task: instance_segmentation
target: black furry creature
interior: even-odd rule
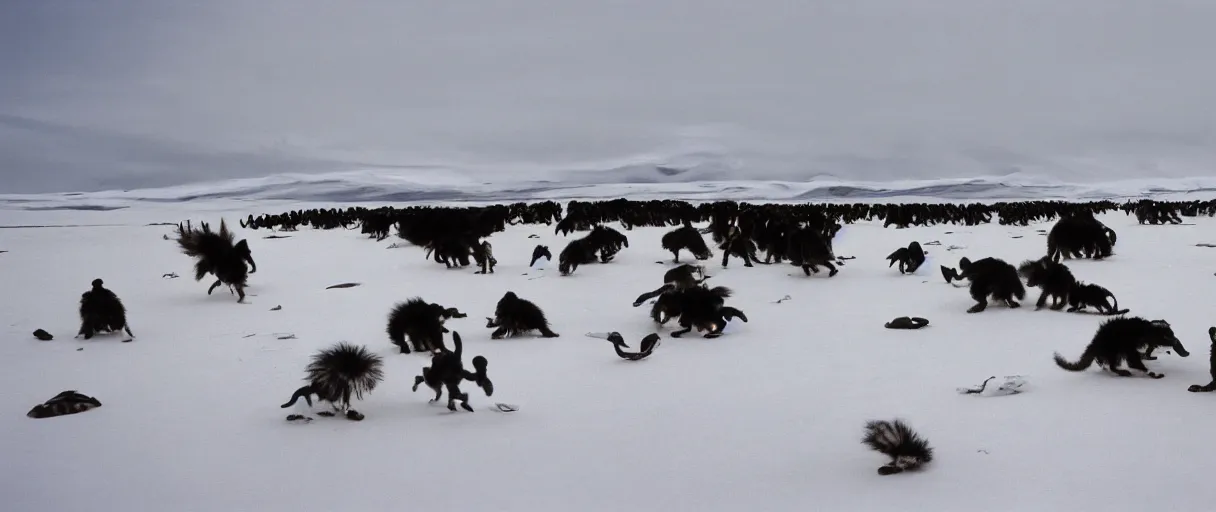
[[[344,342],[340,342],[333,346],[322,350],[315,354],[306,369],[308,383],[295,391],[289,402],[282,404],[281,409],[293,406],[300,397],[304,398],[310,407],[313,405],[311,395],[316,395],[319,401],[329,401],[336,412],[320,412],[321,416],[333,416],[337,413],[342,413],[349,419],[356,421],[364,419],[364,415],[350,408],[351,397],[362,400],[364,393],[370,393],[384,378],[382,358],[363,347]]]
[[[660,295],[650,311],[652,319],[662,325],[673,318],[679,318],[678,323],[683,329],[672,332],[670,336],[678,338],[694,329],[706,332],[704,338],[715,338],[721,336],[727,323],[735,318],[739,318],[746,323],[748,319],[741,310],[724,305],[725,299],[732,295],[732,290],[723,286],[709,288],[703,285],[682,289],[673,289]]]
[[[564,276],[570,275],[581,265],[596,262],[609,263],[622,248],[628,247],[628,240],[624,235],[611,228],[596,225],[587,236],[579,239],[572,240],[559,255],[559,271]]]
[[[736,226],[731,226],[724,240],[720,243],[719,248],[723,253],[722,266],[726,268],[732,255],[742,259],[745,267],[754,267],[753,262],[764,264],[759,259],[757,255],[758,250],[757,245],[750,237],[746,235]]]
[[[389,314],[387,329],[391,342],[400,347],[401,353],[406,354],[410,353],[410,343],[414,350],[420,352],[442,349],[442,334],[449,331],[444,326],[445,321],[452,318],[464,318],[468,316],[455,308],[447,308],[437,303],[428,303],[418,296],[405,302],[396,304]]]
[[[1017,308],[1021,306],[1015,299],[1022,300],[1025,296],[1025,288],[1015,267],[1004,261],[996,258],[984,258],[973,262],[964,256],[959,263],[960,272],[949,275],[943,266],[943,272],[948,282],[952,279],[968,279],[970,283],[970,295],[977,303],[966,311],[972,313],[982,312],[987,308],[989,295],[995,300],[1004,301],[1009,308]]]
[[[487,328],[497,328],[491,335],[492,339],[500,339],[504,337],[513,337],[532,330],[537,330],[545,338],[559,337],[559,334],[552,331],[545,315],[541,309],[532,302],[518,297],[514,292],[508,291],[497,303],[494,318],[487,318]]]
[[[75,414],[87,411],[102,406],[101,402],[95,398],[79,393],[74,390],[68,390],[61,393],[41,404],[34,406],[26,415],[30,418],[40,419]]]
[[[1077,281],[1069,269],[1064,264],[1056,262],[1047,257],[1043,257],[1037,260],[1027,260],[1017,267],[1019,274],[1027,279],[1027,286],[1041,288],[1042,292],[1036,304],[1036,309],[1041,309],[1049,296],[1052,301],[1051,309],[1056,310],[1062,309],[1067,303],[1070,307],[1067,312],[1076,312],[1092,306],[1100,313],[1106,315],[1125,314],[1130,310],[1118,308],[1117,299],[1108,289],[1095,284],[1088,284]]]
[[[1212,379],[1208,384],[1204,385],[1195,384],[1188,387],[1188,391],[1193,392],[1207,392],[1216,391],[1216,327],[1209,327],[1208,334],[1211,342],[1210,353],[1210,367],[1209,371]]]
[[[889,268],[897,262],[899,263],[899,270],[901,274],[909,273],[907,274],[915,273],[918,268],[925,262],[925,253],[918,242],[914,241],[906,247],[902,247],[896,250],[887,257],[889,261]]]
[[[607,340],[613,343],[616,354],[623,359],[633,361],[637,361],[648,357],[660,343],[660,335],[656,333],[652,333],[646,336],[640,341],[639,352],[625,352],[621,348],[629,348],[620,333],[614,331],[608,335]]]
[[[535,265],[537,261],[543,257],[546,261],[552,261],[552,256],[548,247],[544,245],[537,245],[533,251],[529,266],[530,268]]]
[[[1046,305],[1046,301],[1050,297],[1052,302],[1051,309],[1056,310],[1062,309],[1066,304],[1073,289],[1078,283],[1068,267],[1047,257],[1036,260],[1027,260],[1019,265],[1018,270],[1019,275],[1027,279],[1026,286],[1041,288],[1042,291],[1036,303],[1036,309],[1040,309]]]
[[[903,421],[897,419],[893,421],[877,420],[867,422],[862,443],[874,450],[891,457],[892,461],[876,470],[881,475],[889,475],[918,469],[933,460],[933,450],[926,439],[917,434]]]
[[[1169,323],[1164,320],[1149,320],[1138,317],[1121,317],[1108,320],[1101,324],[1092,340],[1077,362],[1069,362],[1056,352],[1054,359],[1059,367],[1069,371],[1083,371],[1095,362],[1120,376],[1129,377],[1133,375],[1129,370],[1117,368],[1124,360],[1129,368],[1141,371],[1153,378],[1163,378],[1164,374],[1149,371],[1143,363],[1140,349],[1146,349],[1151,353],[1152,349],[1160,347],[1173,348],[1182,358],[1190,355],[1175,335]]]
[[[452,332],[453,351],[442,350],[434,354],[430,366],[422,368],[421,375],[416,376],[412,390],[416,392],[421,384],[425,383],[436,392],[436,397],[428,402],[433,403],[441,399],[444,388],[448,390],[448,409],[453,412],[457,411],[455,403],[457,399],[461,401],[461,407],[470,412],[475,411],[468,403],[468,394],[460,391],[459,385],[464,380],[474,381],[489,397],[493,395],[493,385],[487,374],[487,359],[479,355],[474,357],[472,361],[475,372],[469,372],[464,369],[462,358],[463,346],[458,332]]]
[[[497,261],[493,254],[493,249],[491,244],[487,241],[482,241],[481,243],[474,246],[472,252],[475,261],[479,269],[475,274],[481,274],[494,273],[494,268],[497,263]]]
[[[188,226],[178,225],[178,244],[184,253],[196,259],[195,268],[196,282],[200,280],[209,273],[214,275],[218,280],[207,289],[209,296],[220,284],[227,284],[239,295],[238,302],[243,302],[245,297],[244,289],[249,274],[256,272],[256,266],[247,243],[244,239],[234,243],[234,235],[227,229],[225,221],[221,220],[219,232],[213,232],[207,223],[201,223],[201,230],[192,229]]]
[[[118,332],[124,329],[130,338],[122,341],[131,341],[134,336],[127,322],[125,307],[117,295],[103,287],[102,279],[94,279],[90,290],[83,293],[80,301],[79,312],[81,320],[81,326],[77,337],[83,336],[86,340],[101,332]]]
[[[698,260],[706,260],[713,256],[702,235],[698,230],[686,222],[683,226],[664,234],[661,240],[661,247],[673,253],[673,262],[679,263],[679,251],[685,250],[691,253]]]
[[[1096,219],[1091,212],[1082,211],[1063,217],[1050,229],[1047,238],[1047,257],[1057,262],[1062,257],[1066,259],[1083,256],[1099,260],[1112,255],[1112,249],[1117,239],[1115,232]]]
[[[826,266],[829,270],[829,277],[835,276],[839,271],[832,262],[836,259],[833,252],[831,238],[819,230],[808,227],[804,227],[792,232],[788,235],[787,258],[792,265],[800,266],[807,276],[819,272],[819,266]]]
[[[705,276],[704,265],[683,264],[664,272],[664,285],[653,291],[642,294],[634,301],[633,306],[638,307],[646,301],[659,296],[664,292],[689,288],[699,285],[711,276]]]

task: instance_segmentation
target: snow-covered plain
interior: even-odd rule
[[[1051,362],[1053,351],[1076,359],[1104,317],[997,307],[969,316],[967,291],[944,284],[937,265],[955,266],[960,257],[996,256],[1014,263],[1044,254],[1043,224],[1023,228],[992,225],[888,229],[866,223],[845,226],[835,241],[837,255],[854,256],[836,277],[803,277],[795,267],[709,264],[712,283],[736,290],[729,303],[747,312],[750,323],[732,322],[721,339],[665,338],[652,357],[633,363],[616,358],[609,343],[583,334],[617,330],[632,344],[656,328],[633,297],[658,285],[671,257],[658,244],[663,228],[629,230],[630,245],[611,264],[583,266],[570,278],[526,266],[534,244],[548,244],[556,254],[567,241],[546,226],[513,227],[491,238],[499,264],[495,275],[482,276],[425,261],[418,247],[390,249],[353,231],[304,229],[274,241],[234,225],[246,213],[279,213],[296,205],[226,202],[144,204],[113,211],[1,210],[0,226],[57,226],[0,229],[0,280],[5,289],[0,406],[0,490],[6,511],[178,510],[183,511],[483,510],[508,511],[834,510],[903,511],[1207,510],[1216,497],[1208,472],[1216,454],[1210,435],[1212,396],[1186,392],[1188,384],[1208,382],[1206,329],[1214,322],[1206,306],[1215,301],[1211,248],[1212,218],[1180,226],[1141,226],[1121,214],[1100,217],[1120,234],[1113,259],[1068,263],[1080,279],[1108,286],[1133,314],[1170,321],[1193,356],[1162,355],[1148,366],[1168,374],[1164,379],[1116,378],[1102,372],[1066,373]],[[391,304],[418,295],[470,314],[448,324],[464,338],[467,355],[485,354],[497,392],[490,398],[468,385],[475,413],[451,413],[409,389],[427,357],[397,354],[383,331]],[[280,406],[298,386],[310,354],[341,339],[365,345],[385,357],[387,380],[355,407],[368,416],[364,422],[320,418],[308,425],[287,424]],[[224,218],[249,240],[258,264],[247,306],[190,278],[192,262],[163,237],[173,229],[149,224]],[[865,420],[904,417],[936,447],[936,460],[922,472],[881,478],[874,470],[887,460],[858,443]],[[124,345],[117,336],[75,341],[77,299],[98,276],[125,301],[136,340]],[[508,289],[543,306],[561,337],[491,340],[483,320]],[[104,407],[81,414],[42,420],[25,418],[27,409],[68,388],[98,397]],[[918,274],[902,277],[883,257],[911,241],[940,241]],[[1013,373],[1028,376],[1026,393],[1001,397],[963,396],[954,389]],[[887,331],[881,324],[902,315],[927,317],[933,325],[920,331]],[[514,414],[490,410],[495,401],[520,405]],[[40,327],[57,337],[42,343],[29,334]],[[326,285],[361,281],[359,288],[326,290]]]

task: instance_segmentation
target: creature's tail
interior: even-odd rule
[[[459,360],[461,358],[463,349],[462,342],[461,338],[458,332],[452,330],[452,341],[454,349],[453,352],[454,356]]]
[[[310,395],[314,394],[311,385],[305,385],[295,391],[290,400],[290,401],[282,405],[281,408],[287,408],[293,406],[300,398],[304,398],[311,408],[313,404]]]
[[[1070,371],[1082,371],[1088,368],[1093,364],[1095,357],[1093,352],[1088,347],[1077,362],[1069,362],[1058,353],[1054,353],[1054,359],[1057,365],[1061,368]]]
[[[1124,309],[1120,310],[1117,301],[1117,299],[1112,292],[1107,291],[1107,295],[1111,300],[1113,304],[1113,307],[1109,315],[1119,315],[1128,313],[1130,309]]]
[[[891,268],[899,259],[903,258],[907,251],[907,248],[899,248],[886,257],[889,261],[889,268]]]

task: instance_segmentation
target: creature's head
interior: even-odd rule
[[[1027,260],[1020,264],[1018,268],[1019,275],[1027,280],[1027,286],[1032,287],[1037,287],[1043,283],[1045,276],[1046,266],[1043,260]]]
[[[93,280],[91,284],[94,289],[100,289],[103,287],[103,283],[102,279],[98,278]]]
[[[567,260],[562,260],[559,265],[559,271],[562,276],[567,276],[571,274],[572,268],[571,264]]]
[[[972,264],[972,263],[966,256],[960,259],[959,265],[959,269],[964,273],[968,272]]]
[[[606,339],[611,342],[615,345],[626,348],[630,348],[629,347],[619,332],[613,332],[608,335]]]
[[[1216,343],[1216,327],[1211,327],[1208,332],[1209,336],[1209,337],[1213,343]]]
[[[698,260],[702,261],[707,260],[712,257],[712,252],[706,247],[702,250],[694,251],[694,257]]]
[[[1178,353],[1181,357],[1185,357],[1189,356],[1189,352],[1184,348],[1181,342],[1176,336],[1169,323],[1162,319],[1150,321],[1159,340],[1157,344],[1163,346],[1168,346]]]
[[[640,343],[640,349],[644,352],[651,350],[658,346],[661,338],[658,333],[651,333],[643,338]]]
[[[461,313],[456,307],[449,308],[443,309],[442,315],[446,318],[466,318],[468,314]]]

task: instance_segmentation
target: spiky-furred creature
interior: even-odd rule
[[[862,442],[874,450],[890,456],[892,461],[878,469],[878,475],[889,475],[917,469],[933,460],[933,449],[929,446],[928,441],[917,434],[906,424],[901,420],[897,419],[893,421],[877,420],[867,422]]]
[[[298,389],[293,395],[290,401],[280,407],[285,408],[293,406],[299,398],[303,397],[311,408],[312,404],[311,395],[317,395],[318,400],[329,401],[336,412],[345,414],[348,419],[359,421],[365,416],[350,408],[351,397],[362,400],[364,394],[372,391],[384,378],[382,357],[368,351],[365,346],[358,346],[345,342],[340,342],[329,348],[323,349],[314,355],[306,370],[308,384]],[[324,416],[333,416],[335,412],[323,412],[318,414]]]
[[[201,223],[201,229],[193,229],[188,225],[178,225],[178,244],[182,252],[196,259],[195,268],[196,282],[208,274],[212,274],[218,279],[208,290],[208,296],[221,284],[227,284],[239,295],[238,302],[243,302],[245,297],[244,290],[249,273],[256,273],[256,266],[246,240],[234,241],[234,236],[228,229],[225,222],[221,220],[219,231],[213,233],[207,223]]]

